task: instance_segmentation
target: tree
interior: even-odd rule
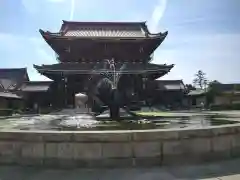
[[[208,96],[206,96],[207,98],[207,104],[209,105],[214,102],[215,97],[220,94],[219,88],[215,85],[221,84],[219,81],[215,80],[210,82],[208,87],[208,91],[206,95]]]
[[[220,84],[221,84],[218,80],[214,80],[210,82],[209,85]]]
[[[193,90],[197,90],[196,89],[192,84],[187,84],[185,85],[186,89],[187,94],[188,93]]]
[[[206,89],[207,88],[207,84],[208,82],[206,76],[206,74],[201,70],[199,70],[195,75],[195,77],[193,81],[193,84],[198,87],[202,89]]]

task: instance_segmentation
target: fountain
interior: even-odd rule
[[[89,108],[87,106],[88,96],[85,94],[81,93],[77,93],[76,95],[75,93],[75,108],[83,113],[89,112]]]
[[[119,113],[120,107],[123,107],[123,104],[121,100],[120,100],[123,95],[122,91],[119,90],[119,85],[118,83],[122,75],[121,72],[125,66],[125,65],[120,66],[120,71],[117,73],[114,59],[113,58],[110,60],[105,60],[104,68],[102,73],[100,73],[101,78],[98,81],[95,87],[92,88],[96,89],[95,93],[96,92],[94,97],[98,97],[101,101],[109,107],[110,111],[110,115],[111,119],[118,120],[119,118]],[[94,74],[93,76],[99,76],[98,74]],[[108,65],[110,69],[108,69],[106,65]],[[94,77],[90,78],[94,80]],[[99,106],[99,103],[95,105]]]

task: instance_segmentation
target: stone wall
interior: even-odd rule
[[[230,93],[227,97],[227,95],[217,96],[215,97],[214,101],[214,105],[227,105],[236,104],[240,103],[240,96],[238,95],[232,95],[232,97]]]
[[[212,127],[201,129],[150,130],[126,131],[101,131],[75,132],[39,131],[37,132],[23,131],[0,132],[0,163],[5,164],[36,165],[71,168],[76,167],[123,167],[142,166],[169,165],[195,163],[236,157],[240,155],[240,126],[236,125],[228,125],[226,126]]]

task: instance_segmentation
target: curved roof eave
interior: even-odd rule
[[[59,34],[61,33],[56,33],[46,32],[40,29],[40,33],[45,40],[46,41],[48,41],[50,39],[81,39],[98,40],[106,40],[110,39],[123,40],[129,40],[134,39],[139,40],[162,39],[164,40],[166,38],[167,34],[167,32],[163,33],[155,34],[150,35],[152,36],[142,37],[119,37],[111,36],[113,37],[95,36],[63,36]]]

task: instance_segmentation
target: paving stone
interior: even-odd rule
[[[22,143],[21,149],[21,153],[22,157],[40,158],[38,159],[40,159],[44,157],[44,144],[42,143],[24,143],[23,145]]]
[[[73,159],[74,157],[74,145],[76,144],[72,143],[58,143],[57,146],[57,157],[60,159]]]
[[[183,139],[196,138],[207,137],[211,137],[212,135],[212,130],[209,128],[200,128],[202,129],[198,128],[200,129],[182,129],[178,131],[179,137],[179,139]]]
[[[103,158],[132,158],[132,147],[131,143],[102,143],[102,154]]]
[[[133,143],[134,158],[135,157],[156,157],[161,155],[161,146],[160,142],[135,142],[137,143]]]
[[[11,155],[16,156],[19,154],[20,156],[21,147],[22,143],[18,142],[11,141],[7,142],[0,142],[0,155],[3,156],[7,156]]]
[[[102,147],[100,143],[75,143],[73,146],[73,153],[74,153],[73,155],[74,159],[101,159],[102,157]]]
[[[132,135],[133,141],[152,141],[157,140],[155,141],[160,140],[171,140],[178,139],[179,137],[178,132],[173,130],[165,130],[167,131],[163,130],[161,131],[157,130],[143,131],[138,130],[140,131],[138,131],[133,133]]]
[[[101,132],[97,133],[91,132],[83,133],[85,132],[81,132],[79,133],[74,133],[73,136],[74,141],[81,142],[130,142],[131,140],[131,133],[125,132],[115,132],[111,133],[105,132]]]
[[[45,158],[57,158],[58,156],[58,144],[56,143],[46,143],[45,146]]]
[[[223,136],[213,137],[212,140],[212,151],[215,152],[223,152],[230,155],[230,154],[232,147],[234,136],[230,135],[225,135]]]
[[[68,142],[72,140],[73,134],[74,133],[64,132],[50,132],[52,133],[47,132],[43,134],[42,133],[42,138],[44,142]]]
[[[183,150],[182,147],[182,145],[180,141],[165,141],[167,142],[163,142],[163,156],[168,155],[180,155],[184,153],[182,150]]]
[[[193,139],[188,139],[180,141],[182,145],[182,151],[184,151],[184,153],[191,154],[196,154],[207,153],[211,151],[211,139],[209,138],[195,138]]]

